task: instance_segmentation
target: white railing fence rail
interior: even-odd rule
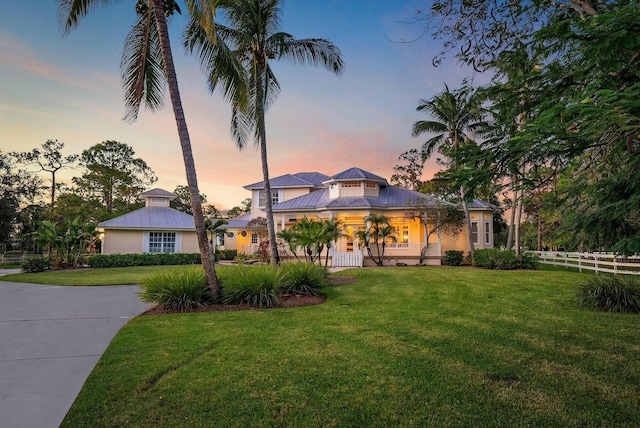
[[[593,271],[597,273],[627,274],[636,275],[640,275],[640,256],[631,256],[627,257],[611,253],[590,253],[568,252],[540,251],[530,251],[538,256],[540,263],[550,265],[576,268],[581,272],[584,270]]]

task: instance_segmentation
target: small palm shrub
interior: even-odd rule
[[[308,296],[317,296],[320,288],[327,285],[328,269],[324,266],[318,264],[305,262],[283,263],[280,268],[284,272],[285,281],[281,288],[281,292],[285,294],[290,294]]]
[[[39,255],[26,258],[21,262],[20,266],[23,271],[29,273],[33,273],[42,272],[46,270],[51,269],[51,263],[49,259],[43,256]]]
[[[594,276],[581,285],[578,294],[578,302],[580,306],[584,308],[598,311],[622,313],[640,313],[640,282],[639,278],[618,276]]]
[[[206,277],[202,268],[182,268],[156,274],[148,278],[143,281],[139,295],[142,301],[149,303],[156,303],[163,309],[184,312],[199,306],[215,303],[215,299],[206,283]]]
[[[443,264],[449,266],[461,266],[464,260],[463,251],[453,250],[447,250],[443,259]]]
[[[284,272],[277,267],[269,265],[262,265],[260,266],[235,266],[220,271],[220,279],[224,290],[222,300],[226,304],[246,304],[263,308],[269,308],[279,306],[280,285],[284,283]]]

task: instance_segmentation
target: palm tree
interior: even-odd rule
[[[467,85],[456,91],[451,92],[445,83],[445,90],[429,100],[422,99],[416,110],[428,114],[433,120],[423,120],[415,122],[412,127],[412,136],[416,137],[426,133],[435,133],[436,135],[425,142],[422,146],[422,152],[425,159],[429,159],[437,148],[441,154],[447,156],[453,154],[466,142],[470,140],[468,133],[481,126],[483,115],[479,98]],[[467,200],[467,193],[465,188],[461,185],[460,194],[466,220],[469,243],[469,254],[473,255],[474,245],[471,230],[471,224]],[[450,167],[456,168],[460,165],[450,165]]]
[[[136,120],[142,102],[153,111],[163,106],[162,92],[167,84],[168,86],[179,137],[191,200],[198,242],[206,278],[212,293],[218,297],[221,291],[215,270],[213,253],[208,241],[206,228],[201,204],[196,172],[188,129],[182,106],[169,38],[166,17],[180,10],[175,0],[137,0],[136,5],[137,21],[126,38],[122,56],[122,76],[125,92],[126,115],[125,119],[131,122]],[[76,27],[81,19],[91,10],[101,5],[121,3],[115,0],[58,0],[60,5],[59,15],[65,33]],[[205,0],[186,0],[190,16],[202,18],[204,31],[211,32],[213,3]],[[204,13],[201,8],[205,9],[210,13]]]
[[[328,266],[328,260],[330,251],[333,246],[333,243],[337,241],[341,237],[345,235],[342,232],[342,222],[338,219],[332,218],[330,219],[324,219],[322,223],[322,238],[326,247],[325,266]]]
[[[315,38],[296,39],[291,35],[280,31],[281,9],[282,0],[229,0],[223,9],[228,25],[215,24],[215,41],[198,20],[192,20],[185,34],[185,44],[193,51],[197,51],[202,65],[208,77],[210,90],[214,91],[220,81],[224,85],[223,94],[232,104],[231,130],[238,149],[244,149],[249,134],[253,133],[255,144],[259,147],[263,173],[265,206],[272,264],[279,263],[273,215],[267,156],[267,144],[265,120],[265,111],[278,95],[280,87],[269,62],[278,59],[286,59],[296,64],[309,64],[323,67],[339,75],[344,65],[340,50],[328,40]]]
[[[395,232],[394,228],[389,223],[389,218],[382,214],[371,213],[364,219],[367,223],[367,228],[356,233],[361,246],[363,245],[367,250],[369,257],[379,266],[383,265],[387,240],[396,241]],[[375,245],[377,254],[374,256],[370,246]]]

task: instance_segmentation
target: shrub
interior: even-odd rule
[[[215,303],[215,299],[206,283],[206,279],[203,268],[181,268],[156,274],[144,280],[141,286],[141,291],[138,293],[142,301],[149,303],[157,303],[162,309],[182,311],[183,312],[207,304]]]
[[[234,259],[238,254],[237,250],[233,249],[228,249],[230,250],[216,250],[216,260],[234,260]]]
[[[318,295],[318,289],[327,285],[328,269],[324,266],[317,264],[305,262],[297,262],[293,263],[283,263],[280,268],[284,274],[284,282],[281,288],[281,292],[287,294],[310,296],[314,296]]]
[[[107,255],[101,254],[97,254],[85,258],[85,263],[91,267],[97,268],[120,267],[139,266],[162,265],[176,265],[197,264],[201,264],[201,258],[199,253],[143,253],[141,254],[111,254]]]
[[[249,262],[254,262],[259,260],[259,257],[256,255],[248,255],[243,253],[239,253],[234,257],[233,261],[237,263],[241,264]]]
[[[464,252],[456,250],[447,250],[443,259],[443,264],[449,266],[461,266],[463,262],[464,258],[463,256]]]
[[[244,303],[254,306],[269,308],[279,306],[280,285],[284,283],[284,274],[282,270],[275,266],[267,265],[262,266],[235,266],[220,272],[220,278],[223,288],[223,293],[222,302],[228,304],[240,304]]]
[[[640,313],[640,282],[639,278],[616,276],[594,276],[581,285],[578,294],[578,302],[580,306],[584,308],[598,311],[624,313]]]
[[[38,255],[26,258],[21,262],[20,266],[23,271],[29,273],[33,273],[42,272],[52,268],[50,260],[46,257]]]
[[[474,252],[474,265],[480,267],[491,269],[507,270],[523,268],[524,269],[534,269],[537,265],[537,256],[532,253],[526,253],[522,254],[522,262],[518,261],[514,250],[484,249],[479,249]]]

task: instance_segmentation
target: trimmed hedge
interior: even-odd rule
[[[456,250],[447,250],[443,259],[443,264],[449,266],[461,266],[463,262],[464,258],[464,252]]]
[[[42,272],[52,268],[49,258],[45,257],[41,255],[37,255],[31,257],[25,258],[20,265],[21,269],[25,272],[29,273],[33,273]]]
[[[504,270],[521,269],[536,269],[538,257],[532,253],[522,253],[522,263],[518,260],[513,250],[485,249],[474,250],[474,266],[490,269]]]
[[[201,257],[199,253],[143,253],[141,254],[112,254],[106,255],[102,254],[98,254],[86,257],[85,262],[89,267],[98,268],[121,267],[140,266],[163,265],[176,265],[201,264]]]

